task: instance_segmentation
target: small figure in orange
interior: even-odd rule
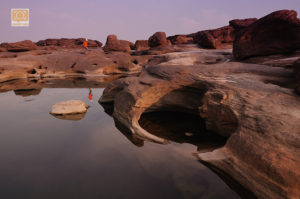
[[[93,97],[91,88],[89,88],[89,94],[88,98],[91,102]]]
[[[84,48],[87,49],[88,49],[88,42],[87,37],[83,43]]]

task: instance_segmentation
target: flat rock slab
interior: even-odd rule
[[[68,100],[70,101],[66,101],[57,103],[54,105],[52,107],[50,114],[55,115],[65,115],[80,114],[84,113],[87,111],[88,105],[87,105],[83,102],[79,100]]]

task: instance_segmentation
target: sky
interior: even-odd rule
[[[98,40],[105,43],[107,35],[112,34],[116,34],[118,38],[133,41],[140,39],[147,39],[154,33],[158,31],[164,31],[168,35],[191,33],[202,30],[216,28],[227,25],[230,19],[240,19],[253,17],[260,18],[274,11],[284,9],[293,9],[300,13],[300,0],[0,0],[0,42],[13,42],[28,39],[34,41],[49,38],[76,38],[80,37]],[[11,8],[30,8],[30,27],[11,27],[11,21],[10,14]]]

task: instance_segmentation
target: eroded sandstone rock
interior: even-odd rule
[[[25,40],[23,41],[12,43],[2,43],[0,46],[1,48],[5,48],[7,51],[16,52],[21,52],[26,51],[35,50],[37,49],[37,45],[31,41],[29,40]]]
[[[148,40],[137,40],[135,44],[135,50],[139,51],[144,50],[148,50],[150,48],[148,44]]]
[[[260,19],[254,23],[240,31],[236,38],[234,42],[233,49],[233,53],[236,59],[242,59],[254,56],[268,55],[284,53],[291,53],[300,48],[300,21],[297,17],[297,12],[292,10],[281,10],[272,13]]]
[[[285,68],[235,62],[227,62],[207,65],[197,64],[188,66],[160,64],[146,67],[138,77],[131,77],[120,79],[108,85],[99,101],[104,104],[109,103],[114,103],[113,118],[129,129],[132,135],[142,139],[166,144],[166,140],[158,135],[154,135],[141,128],[138,121],[143,113],[165,110],[174,111],[181,111],[200,115],[206,121],[206,128],[228,138],[225,146],[212,152],[198,154],[199,159],[218,171],[220,175],[224,173],[252,192],[259,198],[296,198],[300,196],[299,187],[300,172],[298,168],[300,161],[299,155],[300,123],[300,97],[294,94],[293,89],[280,86],[269,82],[275,82],[279,79],[284,82],[290,80],[293,76],[293,71]]]
[[[168,46],[169,44],[167,40],[166,33],[164,32],[157,32],[151,36],[148,40],[148,45],[151,47]]]
[[[57,115],[64,115],[79,114],[84,113],[87,111],[88,105],[87,105],[83,102],[79,100],[68,100],[70,101],[66,101],[57,103],[54,105],[52,107],[50,114]]]
[[[83,47],[83,43],[85,40],[84,38],[70,39],[66,38],[63,38],[59,39],[51,39],[41,40],[36,43],[39,46],[56,46],[66,48],[81,48]],[[99,47],[99,49],[102,45],[101,41],[93,40],[88,39],[88,47],[96,48]]]
[[[114,51],[129,52],[131,50],[130,45],[131,44],[127,41],[123,40],[118,40],[117,36],[115,35],[109,35],[107,38],[107,40],[105,46],[103,48],[104,51]]]

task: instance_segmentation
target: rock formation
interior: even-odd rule
[[[112,51],[129,52],[131,50],[130,45],[131,44],[127,41],[123,40],[118,40],[117,36],[115,35],[109,35],[107,38],[107,40],[105,46],[103,48],[104,51]]]
[[[236,19],[229,21],[229,25],[233,27],[235,29],[241,29],[245,28],[249,26],[258,20],[257,18],[248,18],[246,19]]]
[[[86,40],[83,38],[71,39],[63,38],[61,39],[51,39],[41,40],[36,43],[39,46],[55,46],[67,48],[82,48],[83,42]],[[96,48],[102,46],[102,43],[96,40],[92,40],[88,39],[88,47]]]
[[[88,105],[87,105],[83,102],[79,100],[68,100],[70,101],[66,101],[57,103],[54,105],[52,107],[50,114],[57,115],[64,115],[79,114],[84,113],[87,111]]]
[[[136,51],[147,50],[150,48],[148,44],[148,40],[137,40],[135,44],[135,47],[134,48]]]
[[[157,32],[151,36],[148,40],[148,45],[151,47],[157,47],[166,46],[170,45],[167,40],[166,33],[164,32]]]
[[[276,82],[289,82],[293,75],[292,70],[279,67],[235,62],[226,62],[227,51],[201,51],[197,53],[175,53],[164,55],[155,65],[151,64],[142,71],[138,77],[130,77],[117,80],[107,86],[100,100],[101,104],[114,103],[113,115],[114,119],[123,125],[137,138],[162,143],[166,143],[165,139],[149,133],[139,125],[139,119],[143,113],[154,112],[163,110],[185,112],[199,115],[205,120],[206,128],[228,138],[225,146],[210,153],[199,153],[198,157],[221,175],[225,173],[260,198],[296,198],[300,195],[299,188],[300,173],[298,167],[300,160],[298,153],[300,134],[300,97],[294,94],[293,89],[277,86]],[[199,55],[198,61],[190,62],[186,65],[182,65],[183,54],[186,58]],[[199,59],[209,59],[215,56],[215,61],[208,65],[199,63]]]
[[[292,10],[281,10],[272,13],[260,19],[254,23],[240,31],[240,32],[236,37],[233,47],[233,53],[236,59],[244,59],[249,57],[265,55],[269,55],[283,53],[291,53],[300,48],[300,21],[297,17],[297,12]]]
[[[33,43],[33,42],[29,40],[25,40],[23,41],[12,43],[2,43],[0,46],[0,48],[5,49],[8,51],[15,52],[20,52],[32,50],[36,50],[37,48],[36,44]]]
[[[170,36],[166,38],[174,45],[183,44],[190,44],[194,43],[193,37],[189,37],[185,35],[173,35],[175,36]]]

